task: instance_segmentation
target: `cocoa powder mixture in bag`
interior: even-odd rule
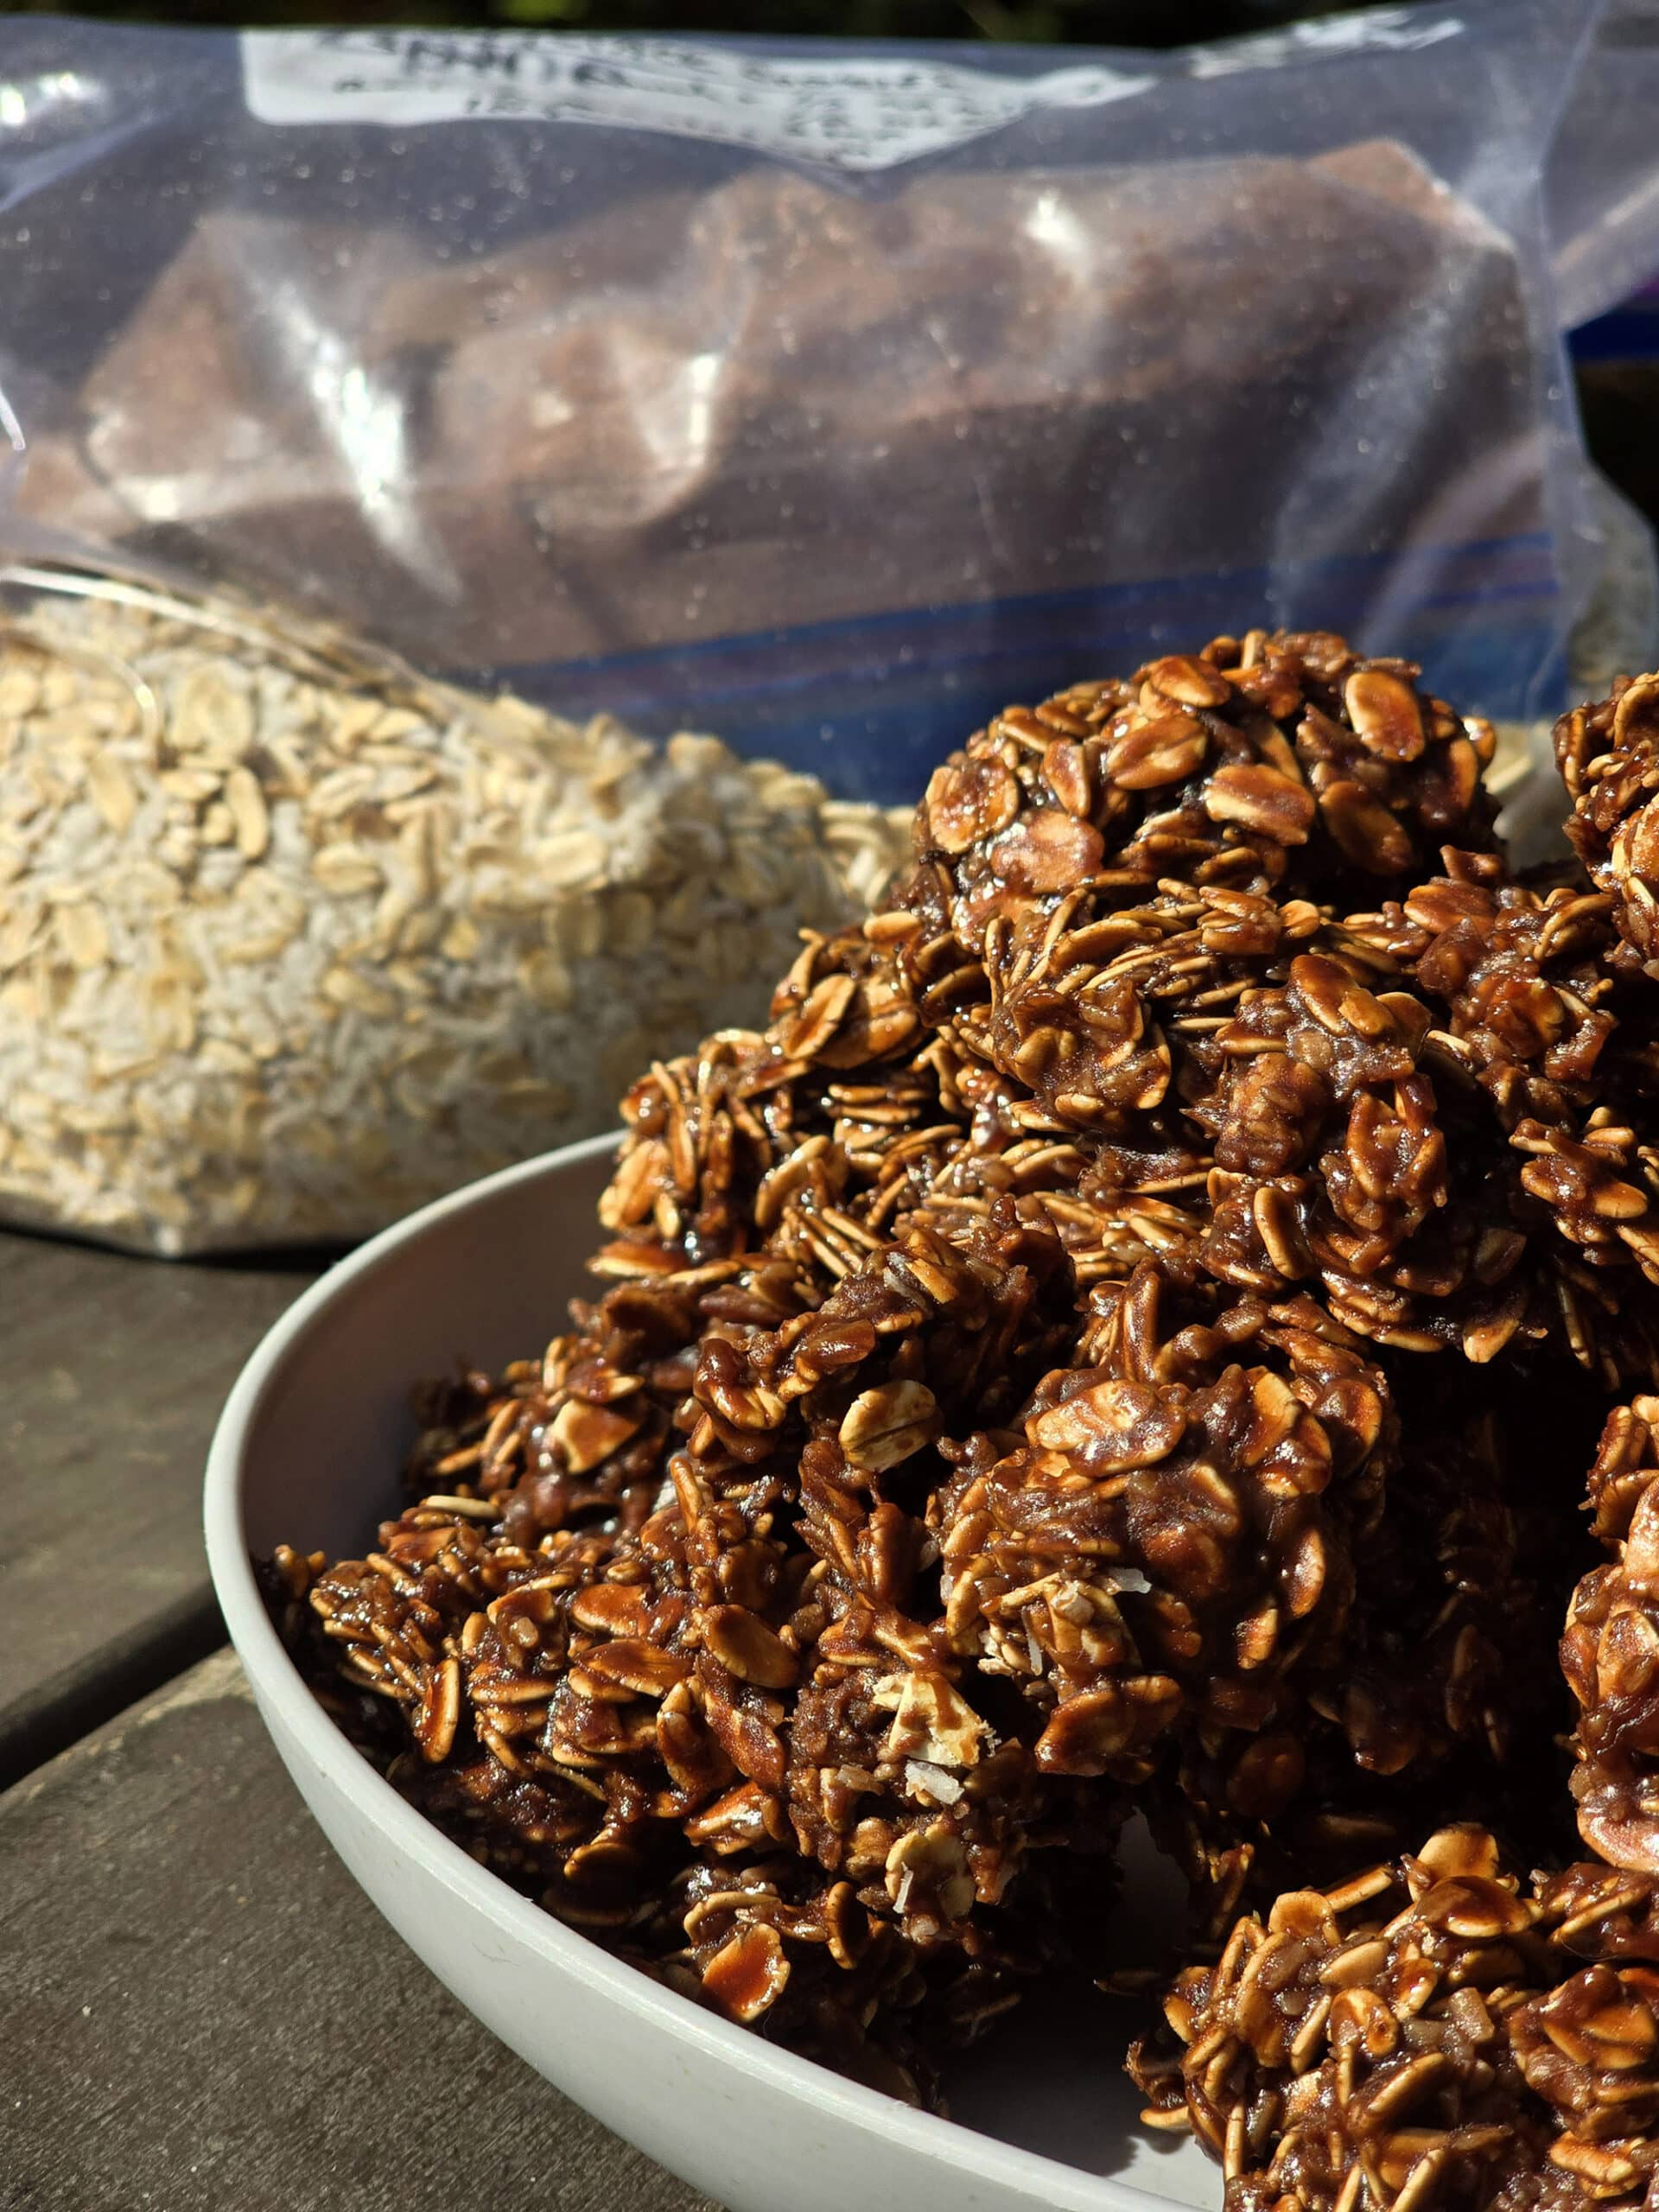
[[[187,554],[194,535],[238,571],[302,593],[356,563],[365,627],[430,665],[548,662],[1041,589],[1158,577],[1188,565],[1191,502],[1236,566],[1266,556],[1272,533],[1296,532],[1313,556],[1325,528],[1305,480],[1298,423],[1332,417],[1386,327],[1444,289],[1459,299],[1459,355],[1433,422],[1425,405],[1409,465],[1379,480],[1366,530],[1400,552],[1439,532],[1438,490],[1470,415],[1494,443],[1523,439],[1532,400],[1510,359],[1522,296],[1512,254],[1397,145],[1359,143],[1311,162],[1258,159],[1088,173],[925,176],[874,201],[786,171],[745,171],[709,192],[629,199],[505,251],[433,270],[404,234],[236,213],[205,220],[105,350],[79,394],[84,497],[39,509],[58,528],[90,535],[115,526],[135,549]],[[364,341],[335,370],[365,381],[398,444],[394,482],[365,498],[361,454],[331,380],[296,389],[285,301],[297,274],[325,325],[360,319]],[[1493,538],[1537,524],[1536,486],[1521,471],[1480,519]],[[1123,469],[1155,455],[1159,497],[1124,499]],[[1215,465],[1241,442],[1253,453],[1248,473]],[[1030,494],[1036,482],[1071,486],[1066,506]]]
[[[28,449],[3,486],[17,550],[154,562],[341,620],[442,675],[486,676],[580,723],[601,709],[657,736],[696,715],[734,743],[822,776],[838,799],[908,800],[954,737],[1001,706],[1225,626],[1243,606],[1294,630],[1335,629],[1438,668],[1444,686],[1505,721],[1555,712],[1560,661],[1603,546],[1563,376],[1548,270],[1571,255],[1578,300],[1594,292],[1606,201],[1541,190],[1563,103],[1580,114],[1586,11],[1552,0],[1363,20],[1166,54],[698,41],[337,32],[230,39],[106,29],[76,73],[90,96],[68,106],[52,92],[66,63],[26,23],[7,29],[15,75],[39,86],[14,139],[17,226],[0,244],[13,309],[0,351],[0,392]],[[1625,254],[1652,224],[1639,173],[1620,202]],[[1618,172],[1643,168],[1619,135]]]

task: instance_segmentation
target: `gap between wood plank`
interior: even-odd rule
[[[135,1703],[150,1696],[226,1643],[227,1637],[218,1605],[209,1589],[188,1593],[132,1631],[97,1649],[59,1678],[45,1695],[35,1692],[27,1704],[0,1710],[0,1793],[13,1785]]]

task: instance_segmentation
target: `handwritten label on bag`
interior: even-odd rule
[[[747,146],[855,171],[882,168],[963,143],[1042,109],[1097,108],[1135,95],[1154,80],[1093,62],[1025,76],[922,57],[780,58],[672,40],[402,31],[247,33],[242,41],[245,100],[252,116],[268,124],[363,124],[406,127],[480,118],[582,122]]]

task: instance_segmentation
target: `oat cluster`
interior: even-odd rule
[[[1522,1884],[1484,1827],[1465,1824],[1440,1830],[1421,1847],[1330,1888],[1292,1891],[1234,1926],[1217,1959],[1181,1973],[1165,2005],[1179,2058],[1157,2045],[1138,2047],[1133,2069],[1154,2101],[1148,2118],[1194,2129],[1226,2171],[1229,2212],[1286,2212],[1306,2206],[1488,2206],[1498,2212],[1586,2212],[1595,2204],[1643,2205],[1659,2163],[1659,1888],[1653,1877],[1586,1863]]]
[[[1644,1133],[1653,1028],[1637,868],[1645,735],[1630,694],[1562,726],[1587,870],[1518,881],[1505,866],[1483,780],[1491,732],[1424,691],[1410,664],[1360,658],[1336,637],[1251,632],[1000,715],[934,773],[917,812],[911,868],[861,925],[804,937],[762,1033],[726,1031],[634,1082],[587,1300],[538,1357],[427,1388],[407,1509],[359,1561],[280,1551],[267,1572],[272,1605],[318,1691],[409,1797],[505,1878],[689,1996],[901,2094],[935,2096],[939,2052],[995,2018],[1054,1960],[1112,1971],[1107,1916],[1121,1828],[1141,1813],[1192,1882],[1193,1959],[1135,2063],[1159,2117],[1192,2126],[1227,2161],[1234,2212],[1496,2202],[1523,2207],[1630,2190],[1605,2085],[1650,2031],[1642,1964],[1659,1841],[1659,1179]],[[1580,1708],[1574,1790],[1595,1862],[1525,1885],[1471,1814],[1558,1867],[1573,1856],[1555,1638],[1588,1550],[1577,1470],[1613,1401],[1592,1491],[1609,1562],[1573,1599],[1567,1673]]]

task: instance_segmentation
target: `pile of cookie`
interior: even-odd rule
[[[1238,2206],[1419,2203],[1436,2183],[1607,2190],[1571,2166],[1585,2059],[1549,2057],[1630,2012],[1659,1840],[1659,1175],[1647,1136],[1659,938],[1659,677],[1625,685],[1557,732],[1578,861],[1522,878],[1505,861],[1483,780],[1492,732],[1425,691],[1412,664],[1358,655],[1335,636],[1253,632],[1001,715],[935,772],[917,812],[912,866],[861,926],[805,938],[762,1033],[725,1032],[635,1083],[592,1265],[600,1288],[537,1357],[426,1388],[408,1509],[358,1561],[281,1550],[266,1569],[271,1604],[317,1691],[409,1797],[514,1884],[687,1994],[899,2094],[935,2097],[939,2053],[1001,2012],[1054,1959],[1112,1967],[1103,1927],[1122,1827],[1141,1813],[1192,1884],[1192,1963],[1134,2063],[1155,2108],[1224,2154]],[[1568,1867],[1573,1796],[1596,1862],[1525,1887],[1477,1819],[1526,1865]],[[1573,1798],[1558,1743],[1572,1707],[1553,1653],[1571,1597],[1566,1674],[1580,1707]],[[1611,1561],[1591,1576],[1580,1471],[1594,1453],[1593,1521]],[[1626,1992],[1580,1998],[1580,1956]]]

